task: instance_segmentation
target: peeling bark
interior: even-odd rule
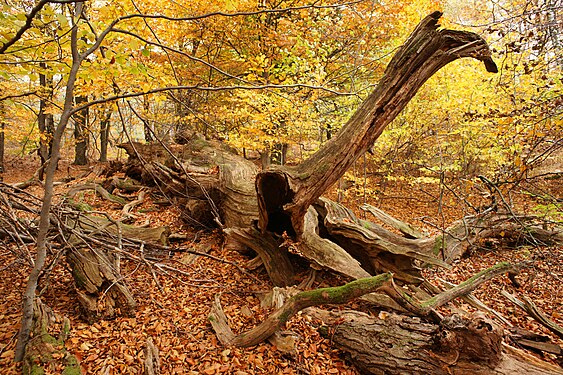
[[[522,351],[502,344],[503,330],[490,320],[478,315],[465,319],[455,315],[446,319],[441,325],[424,322],[419,318],[414,318],[401,315],[383,313],[377,318],[355,311],[333,313],[316,310],[312,315],[323,320],[327,326],[321,328],[321,333],[330,338],[335,345],[349,354],[353,363],[365,374],[435,374],[439,375],[464,374],[563,374],[563,370],[526,354]]]
[[[75,281],[76,291],[78,299],[81,304],[86,320],[93,322],[100,319],[112,319],[118,316],[132,316],[136,307],[136,302],[116,267],[115,262],[100,250],[84,248],[71,249],[67,256],[67,260],[71,268],[73,277]]]

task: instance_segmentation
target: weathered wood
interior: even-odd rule
[[[67,338],[70,331],[70,323],[68,319],[59,316],[53,312],[51,308],[43,303],[39,297],[35,297],[34,304],[32,332],[33,337],[25,348],[22,370],[22,374],[29,375],[48,373],[53,373],[63,367],[64,369],[64,374],[80,374],[80,365],[78,359],[66,350],[64,343]],[[56,322],[62,322],[62,329],[56,338],[49,333],[51,325]]]
[[[67,254],[67,258],[75,283],[75,289],[86,319],[91,322],[100,319],[110,319],[120,316],[132,316],[137,304],[120,274],[115,268],[113,260],[100,249],[80,247],[71,249]]]
[[[262,231],[285,232],[300,239],[304,228],[304,218],[309,206],[313,203],[348,170],[357,159],[367,151],[389,123],[397,116],[428,78],[444,66],[453,61],[463,57],[472,57],[485,62],[487,70],[493,72],[497,71],[487,44],[480,36],[475,33],[443,29],[438,31],[438,22],[442,12],[435,12],[422,20],[406,42],[395,54],[376,88],[338,133],[309,158],[297,166],[272,166],[269,170],[259,173],[256,180],[256,185],[259,207],[259,226]]]
[[[67,225],[78,230],[87,235],[98,234],[107,232],[108,236],[116,238],[126,238],[148,243],[160,244],[161,245],[169,245],[168,238],[170,234],[170,229],[166,226],[151,228],[147,228],[130,225],[103,217],[91,215],[80,215],[77,219],[68,217],[67,221]]]
[[[363,204],[360,208],[363,210],[368,212],[385,224],[386,224],[400,231],[405,237],[413,239],[418,239],[426,237],[420,231],[409,224],[395,218],[378,208],[368,204]]]
[[[226,317],[221,307],[220,302],[218,297],[216,297],[209,316],[209,319],[219,339],[224,345],[246,347],[255,345],[265,340],[281,328],[283,324],[296,313],[305,308],[313,306],[332,304],[343,304],[353,299],[375,291],[391,279],[391,274],[388,273],[372,277],[356,280],[340,287],[324,288],[298,293],[287,300],[282,306],[274,312],[264,321],[249,331],[235,336],[228,325]]]
[[[144,375],[160,375],[160,360],[158,348],[155,346],[151,337],[148,337],[146,343],[144,350],[145,359],[144,360]]]
[[[324,198],[320,198],[315,205],[324,222],[324,226],[332,240],[361,262],[363,268],[372,274],[389,271],[393,272],[395,278],[411,284],[419,284],[423,280],[419,270],[412,261],[417,260],[445,267],[450,267],[432,253],[433,249],[427,245],[434,240],[430,239],[416,240],[405,238],[389,231],[382,227],[369,221],[358,219],[351,210],[342,205]]]
[[[320,311],[316,309],[313,314],[324,321],[327,326],[320,329],[337,347],[350,354],[352,362],[365,374],[434,374],[438,375],[467,374],[538,374],[563,374],[562,369],[539,360],[502,343],[503,330],[493,322],[479,315],[466,319],[454,315],[440,325],[424,322],[417,318],[407,317],[401,315],[382,313],[377,318],[354,310],[335,313]]]
[[[227,228],[224,233],[228,236],[229,246],[234,246],[233,241],[249,248],[256,252],[260,257],[270,278],[275,286],[286,286],[295,284],[295,277],[293,267],[288,257],[288,252],[280,248],[282,241],[274,238],[271,234],[267,233],[263,234],[253,228]]]
[[[118,145],[118,147],[125,149],[129,156],[128,175],[133,178],[139,178],[146,183],[156,183],[163,192],[188,201],[196,199],[207,203],[207,211],[211,211],[218,216],[215,221],[221,220],[221,225],[227,228],[236,227],[249,227],[258,217],[258,209],[254,187],[254,180],[258,170],[254,164],[239,156],[231,149],[220,143],[197,138],[182,146],[166,147],[157,144],[145,145],[136,142]]]
[[[94,183],[85,183],[85,184],[74,186],[67,194],[68,198],[73,199],[80,191],[89,190],[95,190],[99,194],[105,199],[113,203],[119,204],[119,205],[123,206],[127,204],[127,201],[123,198],[117,196],[110,193],[104,188],[100,184]]]
[[[523,302],[511,294],[504,290],[501,292],[503,296],[516,305],[549,330],[561,338],[563,338],[563,328],[547,317],[530,299],[525,296],[522,296]]]
[[[440,293],[423,302],[417,301],[415,297],[410,296],[401,288],[395,285],[392,281],[381,288],[381,289],[404,308],[420,316],[426,316],[434,313],[434,309],[442,306],[454,299],[469,293],[484,283],[498,276],[518,269],[519,268],[507,262],[501,262],[476,274],[458,285]]]

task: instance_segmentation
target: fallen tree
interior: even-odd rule
[[[463,296],[491,277],[516,270],[511,266],[501,264],[476,275],[467,282],[441,293],[427,288],[428,301],[419,303],[412,295],[426,283],[420,271],[421,264],[446,267],[476,244],[492,239],[522,243],[560,243],[563,238],[561,228],[546,229],[534,222],[535,218],[515,214],[510,210],[491,210],[463,219],[436,237],[426,238],[417,230],[372,207],[363,207],[383,223],[399,231],[401,235],[372,221],[359,219],[346,207],[321,197],[374,142],[428,78],[448,63],[462,57],[471,57],[484,62],[488,72],[497,72],[487,45],[476,33],[438,29],[439,12],[435,12],[423,20],[393,58],[377,87],[339,133],[308,159],[296,166],[275,166],[263,171],[222,144],[195,136],[182,145],[128,143],[119,146],[129,154],[127,174],[157,188],[184,207],[184,215],[191,221],[207,225],[216,223],[224,230],[226,245],[244,251],[253,250],[260,258],[274,285],[285,286],[297,283],[292,258],[296,255],[310,262],[312,266],[333,271],[357,281],[344,287],[350,298],[360,296],[378,309],[385,308],[423,317],[429,322],[402,317],[384,332],[397,338],[398,349],[424,360],[423,356],[439,336],[438,332],[456,319],[446,320],[434,309],[457,297]],[[432,353],[437,357],[427,361],[423,367],[412,366],[406,359],[397,366],[383,363],[388,351],[375,352],[378,345],[350,344],[364,337],[381,341],[378,331],[368,332],[372,319],[343,331],[337,345],[350,353],[354,362],[365,371],[375,373],[461,373],[468,371],[503,374],[519,368],[531,372],[560,373],[555,368],[522,355],[509,354],[497,329],[478,319],[449,327],[452,338],[445,337]],[[346,302],[350,299],[331,298],[341,290],[306,291],[294,296],[254,330],[237,336],[229,328],[219,302],[215,302],[210,319],[221,341],[227,345],[253,345],[271,336],[293,314],[304,307]],[[374,275],[389,275],[391,271],[394,278],[365,289],[358,286]],[[487,343],[489,350],[478,362],[478,349]],[[399,327],[407,338],[420,337],[420,341],[410,342],[400,339]]]

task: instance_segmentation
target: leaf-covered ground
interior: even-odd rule
[[[267,343],[244,349],[222,347],[211,328],[207,318],[212,299],[218,292],[234,331],[240,332],[250,328],[261,321],[268,312],[260,307],[259,295],[272,287],[264,270],[244,271],[248,257],[222,247],[219,233],[199,231],[188,227],[179,219],[179,213],[174,207],[159,207],[150,197],[136,211],[139,223],[148,223],[152,226],[169,225],[173,231],[187,235],[187,239],[174,245],[178,249],[164,262],[168,267],[162,269],[128,261],[123,262],[121,271],[139,304],[135,316],[88,324],[80,319],[79,305],[73,290],[73,281],[64,262],[59,262],[47,279],[43,279],[40,286],[47,287],[42,299],[58,313],[71,319],[72,330],[65,347],[82,361],[83,374],[142,374],[143,352],[147,338],[151,337],[160,352],[162,374],[358,374],[341,352],[331,346],[330,340],[321,337],[316,329],[321,323],[301,313],[291,319],[285,328],[297,335],[296,352],[288,354]],[[458,262],[452,270],[429,270],[426,275],[439,286],[439,278],[457,283],[500,261],[534,260],[534,266],[524,271],[519,277],[522,287],[516,290],[506,277],[498,278],[473,293],[506,317],[512,324],[543,334],[550,334],[500,295],[501,289],[528,296],[556,322],[563,326],[563,248],[538,248],[502,249],[490,244],[473,252],[470,257]],[[410,185],[404,182],[393,181],[377,185],[377,195],[365,199],[397,217],[434,233],[439,226],[446,225],[463,216],[464,210],[451,193],[431,184]],[[21,297],[30,268],[26,263],[14,256],[9,244],[0,244],[0,374],[16,374],[21,372],[13,362],[16,335],[20,319]],[[10,183],[24,180],[32,176],[36,163],[26,159],[17,159],[8,163],[4,181]],[[98,211],[115,212],[121,208],[107,203],[91,193],[85,193],[83,197]],[[513,198],[519,209],[529,211],[538,204],[524,195]],[[318,272],[314,287],[326,286],[340,280],[329,274]],[[352,207],[364,202],[362,188],[345,196],[347,204]],[[63,164],[59,172],[61,177],[81,174],[83,170]],[[460,301],[447,306],[445,310],[473,309]],[[56,188],[61,193],[82,179]],[[544,187],[561,197],[556,184]],[[186,249],[207,253],[212,257],[189,254]],[[33,186],[29,191],[40,196],[42,188]],[[560,346],[563,342],[549,335]],[[61,369],[52,369],[52,374],[60,373]]]

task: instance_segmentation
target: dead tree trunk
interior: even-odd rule
[[[338,347],[348,353],[356,366],[365,374],[435,374],[439,375],[464,374],[528,374],[532,375],[549,374],[563,374],[563,370],[538,359],[520,350],[502,344],[503,331],[498,325],[482,316],[475,315],[469,319],[460,318],[457,314],[447,318],[439,324],[424,322],[419,319],[396,314],[384,315],[379,318],[355,311],[340,312],[336,314],[315,309],[314,315],[324,321],[326,325],[320,329],[321,333],[329,338]]]
[[[76,292],[86,320],[93,322],[100,319],[112,319],[118,316],[129,316],[134,315],[136,303],[129,289],[122,279],[119,268],[115,259],[99,249],[81,247],[72,249],[66,256],[75,282]]]
[[[223,229],[229,245],[253,249],[261,258],[274,284],[287,285],[294,282],[294,272],[288,253],[297,254],[318,267],[340,273],[353,280],[366,278],[391,271],[399,285],[421,284],[424,280],[418,268],[421,263],[447,267],[450,262],[463,254],[476,240],[503,233],[510,227],[557,241],[561,241],[561,232],[543,230],[513,215],[495,214],[467,218],[437,237],[425,238],[417,231],[379,212],[373,211],[379,220],[398,229],[404,236],[398,235],[373,222],[358,219],[352,212],[343,206],[320,197],[372,144],[414,95],[424,82],[443,66],[461,57],[472,57],[484,62],[489,73],[497,70],[484,40],[474,33],[438,29],[437,22],[442,13],[436,12],[424,19],[393,58],[378,86],[344,127],[312,157],[296,167],[277,166],[259,173],[257,167],[220,144],[193,138],[181,146],[126,144],[120,145],[130,156],[128,176],[157,184],[161,191],[184,203],[189,217],[200,211],[211,212],[211,219]],[[436,373],[447,373],[448,363],[460,373],[474,370],[478,373],[504,373],[504,353],[500,354],[501,342],[479,323],[469,336],[465,332],[451,343],[444,341],[439,349],[426,345],[440,338],[435,324],[427,330],[423,325],[398,325],[408,332],[408,337],[420,337],[420,344],[403,342],[405,352],[414,351],[413,358],[422,358],[427,352],[442,357],[429,359],[419,371],[415,367],[408,371],[408,356],[392,373],[427,373],[437,367]],[[513,270],[511,265],[500,264],[476,275],[468,281],[421,303],[408,295],[402,286],[389,283],[370,288],[362,298],[376,305],[437,320],[441,318],[434,308],[461,296],[489,278]],[[225,329],[221,338],[227,345],[252,345],[269,336],[294,313],[305,305],[338,303],[342,300],[329,293],[344,291],[339,290],[303,292],[253,331],[237,336],[222,325],[215,324],[226,320],[217,306],[212,319],[217,329]],[[365,357],[365,366],[358,360],[360,368],[369,368],[370,356],[374,356],[374,362],[394,351],[392,346],[383,354],[371,353],[359,343],[350,352]],[[486,357],[473,368],[469,362],[477,355],[470,347],[461,352],[460,346],[482,346],[488,343],[490,349]],[[537,365],[533,364],[520,364],[512,368],[536,371]],[[354,340],[364,335],[386,346],[381,337],[362,332]],[[353,282],[343,290],[355,289],[364,282]],[[502,228],[497,232],[489,223]],[[350,295],[361,295],[359,288]]]
[[[258,174],[256,182],[260,214],[259,226],[262,231],[285,232],[298,238],[303,234],[304,218],[309,206],[313,203],[349,169],[354,162],[369,149],[385,128],[401,111],[424,83],[428,79],[441,68],[454,60],[464,57],[472,57],[484,62],[488,71],[497,72],[496,64],[492,61],[490,51],[485,41],[475,33],[443,29],[438,31],[438,21],[442,12],[434,12],[422,21],[394,56],[374,92],[366,99],[344,127],[319,150],[308,159],[296,167],[276,167]]]

